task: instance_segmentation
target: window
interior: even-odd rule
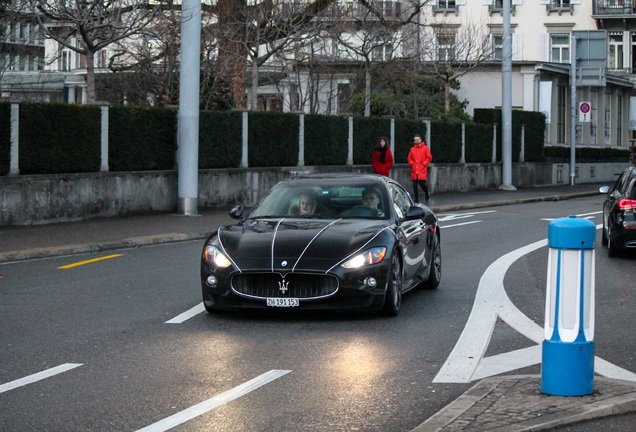
[[[437,60],[444,61],[448,61],[454,59],[455,55],[455,33],[441,32],[436,35],[437,49]]]
[[[550,53],[551,51],[550,60],[551,62],[560,63],[570,63],[570,34],[550,34]]]
[[[503,34],[491,34],[491,42],[492,58],[496,60],[502,60],[503,56]]]
[[[63,49],[60,54],[58,61],[58,70],[63,71],[70,71],[71,69],[71,51],[67,49]]]
[[[433,4],[433,11],[438,12],[457,12],[457,1],[455,0],[438,0],[437,4]]]
[[[618,96],[617,99],[617,139],[616,146],[623,146],[623,96]]]
[[[623,37],[622,33],[610,33],[609,36],[608,67],[610,69],[618,70],[623,69]]]
[[[392,44],[382,37],[377,37],[374,41],[373,45],[372,56],[372,61],[387,61],[391,59],[393,48]]]
[[[567,88],[564,86],[559,86],[557,92],[557,143],[562,144],[566,143],[566,128],[567,106]]]
[[[550,0],[550,6],[553,8],[569,8],[571,5],[571,1],[569,0]]]

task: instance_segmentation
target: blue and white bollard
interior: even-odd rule
[[[591,221],[570,216],[552,221],[549,225],[548,234],[549,253],[546,291],[545,334],[542,352],[541,393],[560,396],[579,396],[590,395],[593,391],[595,344],[594,339],[595,256],[594,245],[596,234],[595,224]]]

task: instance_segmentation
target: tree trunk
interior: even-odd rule
[[[87,104],[93,104],[96,102],[95,85],[94,60],[94,51],[88,50],[86,54],[86,65],[87,73],[86,84]]]
[[[259,70],[256,58],[252,58],[251,73],[251,101],[249,109],[252,111],[258,111],[258,98],[259,76]]]
[[[444,86],[444,101],[445,113],[449,114],[450,110],[450,102],[451,96],[450,87],[450,83],[449,81],[445,81]]]
[[[219,70],[225,77],[228,84],[233,101],[234,108],[241,109],[245,109],[245,91],[246,85],[244,76],[246,71],[247,61],[246,31],[245,24],[241,18],[246,4],[246,0],[219,0],[218,4],[219,16],[219,27],[222,33],[218,35],[219,39],[218,45],[219,49],[218,59],[219,65]]]
[[[365,64],[365,102],[364,117],[370,117],[371,103],[371,81],[370,66],[368,60]]]

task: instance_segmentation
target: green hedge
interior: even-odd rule
[[[298,161],[299,116],[295,114],[287,114],[268,112],[254,112],[249,114],[248,125],[248,142],[250,143],[248,151],[248,161],[250,167],[296,166]]]
[[[609,162],[628,162],[630,159],[630,150],[626,149],[604,148],[605,149],[597,148],[580,147],[575,149],[576,161],[580,163]],[[544,150],[546,159],[551,162],[560,162],[569,163],[571,155],[571,148],[564,146],[547,146]]]
[[[242,113],[238,111],[206,111],[200,113],[199,148],[199,168],[205,169],[220,168],[234,168],[240,165],[242,154],[242,126],[241,119]]]
[[[322,115],[304,115],[304,156],[305,164],[310,166],[317,165],[342,165],[346,164],[348,152],[348,121],[346,118]]]
[[[98,172],[101,164],[101,108],[96,106],[20,103],[20,174],[37,174]],[[114,171],[160,170],[176,168],[177,153],[178,113],[175,109],[127,107],[109,107],[109,170]],[[300,116],[290,113],[250,112],[248,116],[249,167],[297,166]],[[242,111],[210,111],[200,113],[199,132],[199,169],[239,168],[242,155]],[[304,162],[308,166],[345,165],[348,157],[348,118],[322,115],[304,115]],[[512,159],[518,161],[521,142],[521,125],[525,125],[525,160],[529,162],[549,160],[569,161],[569,147],[547,147],[544,156],[543,139],[546,118],[537,112],[512,111]],[[489,163],[492,157],[493,123],[497,123],[497,160],[501,162],[501,109],[476,109],[474,123],[465,123],[465,163]],[[369,165],[372,152],[380,136],[391,137],[391,119],[353,117],[353,164]],[[462,123],[432,122],[432,149],[434,163],[457,163],[461,160]],[[394,158],[396,163],[405,163],[416,133],[426,138],[426,124],[421,121],[394,119]],[[0,103],[0,175],[6,175],[10,168],[10,103]],[[629,150],[600,148],[577,148],[577,161],[629,161]]]
[[[100,106],[85,106],[65,104],[43,104],[21,103],[20,108],[19,123],[20,143],[19,148],[20,174],[48,174],[94,172],[99,171],[101,149],[100,145],[101,127]]]
[[[519,161],[521,145],[522,125],[524,128],[524,158],[526,162],[539,162],[544,160],[543,149],[545,126],[545,118],[544,114],[537,112],[523,111],[513,110],[512,115],[512,158],[513,162]],[[485,124],[497,123],[497,161],[501,161],[502,151],[502,113],[501,109],[475,109],[474,114],[474,122]]]
[[[177,131],[176,111],[162,108],[112,107],[109,110],[109,170],[116,171],[159,170],[176,169]]]

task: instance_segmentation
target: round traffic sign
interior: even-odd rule
[[[580,104],[580,111],[584,114],[586,114],[590,112],[590,107],[589,103],[585,102],[584,102]]]

